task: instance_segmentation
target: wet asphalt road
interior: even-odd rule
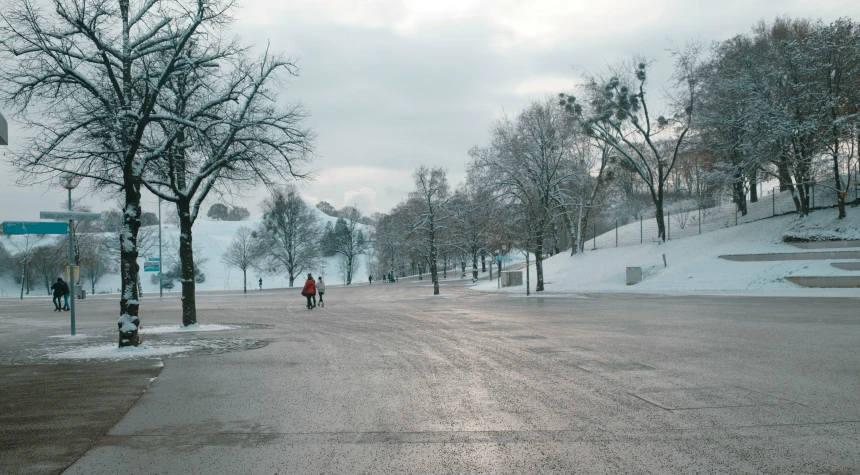
[[[74,426],[61,414],[26,418],[30,432],[0,432],[0,455],[16,455],[14,465],[0,461],[0,473],[54,473],[71,464],[66,473],[663,473],[860,473],[860,313],[857,299],[760,298],[588,295],[577,298],[513,298],[472,292],[456,281],[443,283],[443,296],[433,298],[427,281],[328,289],[325,308],[306,310],[297,291],[205,294],[198,296],[200,322],[244,324],[238,330],[147,338],[148,345],[167,344],[191,338],[226,350],[197,352],[158,360],[99,363],[67,363],[80,374],[77,397],[98,407],[104,398],[114,398],[89,425],[94,435],[81,434],[77,447],[64,439],[47,445],[55,426]],[[12,391],[0,396],[3,405],[48,368],[59,368],[43,358],[55,343],[39,336],[61,333],[68,314],[43,316],[36,302],[0,302],[0,381]],[[114,338],[116,301],[92,297],[82,304],[78,330],[108,342]],[[142,316],[145,325],[177,323],[179,302],[175,293],[161,301],[145,295]],[[33,465],[41,453],[64,446],[53,466]],[[110,397],[104,382],[115,377],[133,389]],[[28,384],[10,386],[10,371],[33,373]],[[3,424],[25,425],[6,413]],[[24,441],[32,439],[43,451],[30,450]]]

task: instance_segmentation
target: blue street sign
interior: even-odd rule
[[[154,262],[145,262],[144,265],[144,272],[159,272],[160,270],[160,263]]]
[[[3,233],[7,235],[36,234],[68,234],[68,224],[64,222],[3,222]]]
[[[149,257],[147,260],[150,262],[160,262],[160,258],[154,257]]]

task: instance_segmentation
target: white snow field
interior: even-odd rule
[[[860,210],[849,207],[847,219],[840,221],[836,219],[836,210],[818,210],[805,218],[789,215],[722,229],[661,244],[651,243],[622,247],[599,248],[575,257],[565,252],[545,260],[545,291],[549,293],[615,292],[662,293],[728,293],[766,295],[809,295],[860,296],[860,289],[809,289],[800,287],[786,280],[785,276],[798,275],[808,276],[857,275],[831,266],[832,261],[810,260],[759,262],[738,262],[720,259],[719,255],[740,254],[797,252],[802,250],[781,241],[784,233],[807,237],[819,235],[847,240],[860,238]],[[473,286],[475,290],[525,294],[525,286],[497,289],[496,282],[483,282]],[[636,285],[626,286],[626,270],[627,266],[643,268],[643,281]],[[530,268],[532,292],[537,279],[533,264]],[[665,253],[667,266],[662,265]]]
[[[241,290],[243,285],[241,269],[227,266],[221,262],[222,255],[232,241],[237,229],[243,225],[255,229],[261,224],[261,217],[244,221],[233,222],[225,221],[214,221],[204,217],[199,217],[193,228],[193,242],[202,252],[200,256],[208,260],[201,266],[206,278],[204,282],[196,284],[196,289],[200,291],[223,290]],[[264,289],[289,287],[288,277],[281,273],[259,273],[249,268],[247,277],[249,290],[258,288],[258,279],[262,277]],[[344,279],[338,268],[338,256],[323,259],[323,265],[305,272],[312,272],[316,276],[323,275],[328,286],[344,284]],[[140,274],[144,293],[158,292],[158,284],[151,283],[151,276],[156,273],[144,272],[143,263],[148,257],[158,257],[158,250],[156,245],[147,255],[141,255],[139,262],[141,267]],[[119,274],[110,274],[100,278],[95,287],[96,293],[119,293],[120,283]],[[0,297],[14,297],[20,294],[20,284],[16,284],[9,276],[0,279]],[[162,229],[162,240],[165,246],[178,241],[180,232],[177,225],[163,224]],[[358,256],[355,272],[354,282],[358,283],[367,282],[367,256]],[[321,227],[329,221],[334,225],[337,218],[331,217],[314,208],[318,215]],[[30,293],[29,297],[47,297],[46,290],[36,285]],[[180,293],[181,289],[179,282],[175,282],[174,289],[164,289],[165,293]],[[16,252],[3,237],[0,241],[10,252]],[[302,286],[305,280],[303,276],[296,279],[294,286]],[[84,278],[84,287],[89,294],[92,288],[88,281]]]

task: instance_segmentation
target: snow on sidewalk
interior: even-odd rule
[[[217,324],[194,324],[186,326],[177,326],[173,325],[157,326],[150,327],[146,326],[141,327],[140,333],[146,335],[191,332],[206,332],[232,330],[238,328],[238,326]]]
[[[791,230],[804,229],[804,234],[813,235],[818,229],[830,236],[841,235],[838,230],[849,230],[845,238],[849,238],[860,221],[860,214],[852,208],[846,220],[836,222],[835,211],[819,211],[803,219],[791,216],[773,218],[661,244],[651,243],[625,247],[600,249],[571,257],[566,252],[552,257],[544,262],[545,291],[552,293],[611,292],[666,293],[736,293],[763,294],[860,296],[860,289],[802,289],[784,278],[791,275],[820,276],[857,274],[832,267],[829,261],[811,261],[736,262],[720,259],[720,255],[737,254],[797,252],[798,249],[782,241],[783,234]],[[526,292],[523,286],[497,289],[494,281],[479,283],[471,288],[478,290],[520,294]],[[626,267],[643,267],[643,281],[636,285],[626,286]],[[533,264],[530,268],[532,290],[537,280]],[[663,253],[668,265],[663,267]]]
[[[108,343],[106,344],[94,345],[47,355],[51,359],[91,359],[118,360],[138,358],[151,358],[191,351],[194,348],[190,346],[155,346],[143,345],[135,347],[130,347],[118,348],[116,343]]]

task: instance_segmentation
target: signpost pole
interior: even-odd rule
[[[76,333],[75,324],[75,308],[74,257],[73,228],[74,220],[70,219],[68,224],[69,228],[68,230],[69,238],[68,242],[69,248],[69,271],[70,299],[70,322],[71,334],[73,337]],[[68,188],[68,210],[71,211],[72,207],[71,188]]]
[[[159,279],[159,294],[160,298],[163,297],[163,281],[161,263],[162,265],[162,233],[161,210],[161,199],[159,196],[158,205],[158,210],[159,232],[159,271],[158,275]]]

